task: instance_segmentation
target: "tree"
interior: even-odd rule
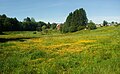
[[[2,29],[2,23],[3,25],[2,21],[1,16],[0,14],[0,33],[1,35],[3,30]]]
[[[3,15],[0,15],[0,23],[1,31],[16,31],[20,30],[20,24],[18,20],[16,19],[18,18],[11,18],[7,17],[4,13]]]
[[[88,19],[87,18],[85,10],[82,8],[75,10],[72,14],[72,11],[68,16],[64,24],[64,26],[62,26],[63,30],[62,28],[62,32],[73,32],[78,31],[85,28],[87,24]]]
[[[103,26],[107,26],[108,22],[104,20],[103,22]]]
[[[38,24],[39,27],[41,27],[45,25],[46,27],[46,23],[41,21],[39,21]]]
[[[111,22],[112,26],[115,22],[113,21]]]
[[[90,30],[96,29],[96,26],[94,22],[91,21],[88,23],[88,27],[86,27]]]
[[[28,17],[24,19],[24,22],[31,22],[31,19]]]
[[[72,23],[73,19],[72,16],[73,18],[73,13],[72,12],[70,13],[69,14],[67,18],[65,24],[69,27]]]
[[[4,30],[4,22],[7,17],[4,13],[3,15],[0,15],[0,33],[1,35]]]
[[[36,31],[37,31],[41,32],[42,30],[42,28],[40,27],[36,27]]]
[[[29,20],[31,20],[31,22],[36,22],[34,18],[33,17]]]
[[[18,22],[17,18],[9,18],[11,19],[12,29],[14,31],[19,31],[21,26],[20,25],[19,20]]]
[[[65,33],[69,32],[69,27],[68,26],[64,24],[64,25],[61,26],[61,30],[59,30],[63,33]]]
[[[46,23],[48,29],[50,29],[51,25],[49,21],[47,25]]]
[[[34,18],[31,18],[31,20],[28,16],[27,18],[25,18],[23,22],[23,26],[24,30],[29,31],[35,31],[37,27],[38,23],[36,23]]]
[[[47,28],[44,24],[44,26],[42,26],[42,30],[43,34],[47,34],[48,32]]]
[[[2,22],[0,18],[0,34],[2,34]]]
[[[56,29],[57,24],[56,23],[52,23],[51,25],[51,29]]]
[[[7,31],[11,31],[13,26],[13,24],[11,22],[11,18],[5,18],[3,25],[4,25],[4,30]]]

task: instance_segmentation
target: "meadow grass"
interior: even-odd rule
[[[31,31],[22,32],[18,31],[19,32],[5,32],[6,35],[1,35],[0,38],[6,40],[5,42],[1,42],[0,45],[0,74],[38,74],[87,74],[120,74],[120,26],[117,27],[113,26],[108,26],[110,27],[102,27],[95,30],[84,30],[73,33],[61,34],[60,32],[52,31],[45,35],[42,35],[39,31],[35,34]]]

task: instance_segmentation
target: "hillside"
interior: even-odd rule
[[[37,34],[33,34],[33,31],[22,32],[16,31],[18,32],[5,32],[5,35],[0,35],[0,74],[22,74],[26,73],[31,74],[29,73],[37,74],[35,73],[48,74],[64,74],[62,73],[69,74],[120,74],[120,26],[117,27],[113,26],[109,26],[105,27],[102,27],[95,30],[84,30],[73,33],[62,34],[58,32],[53,31],[46,35],[41,35],[38,31]]]

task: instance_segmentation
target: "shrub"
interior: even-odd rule
[[[85,26],[79,26],[77,29],[79,30],[77,31],[85,29]]]
[[[88,27],[86,27],[90,30],[96,29],[96,27],[95,23],[91,22],[89,24],[88,22]]]
[[[48,32],[48,30],[46,26],[42,26],[42,30],[43,34],[47,34]]]
[[[36,34],[38,32],[33,32],[33,34]]]
[[[116,24],[118,25],[113,25],[116,27],[120,26],[120,24]]]
[[[41,32],[42,30],[42,28],[41,27],[37,27],[36,30]]]

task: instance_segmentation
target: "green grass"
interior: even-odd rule
[[[120,26],[116,27],[114,26],[111,26],[107,27],[102,27],[95,30],[84,30],[73,33],[61,34],[60,32],[52,31],[45,35],[43,35],[39,32],[38,31],[35,35],[33,31],[19,32],[21,31],[15,32],[5,32],[5,35],[0,35],[0,38],[5,40],[5,41],[0,43],[0,74],[34,74],[38,73],[43,74],[120,74]]]

